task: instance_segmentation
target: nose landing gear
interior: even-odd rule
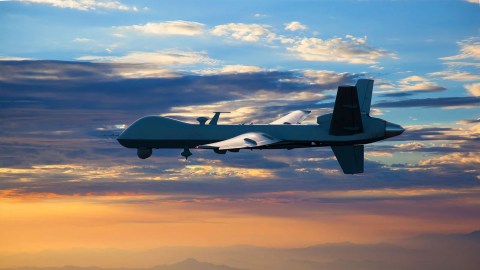
[[[182,151],[181,156],[185,157],[186,161],[188,158],[188,157],[192,155],[192,154],[189,149],[190,148],[184,148],[183,153]]]

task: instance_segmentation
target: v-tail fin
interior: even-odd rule
[[[368,79],[359,79],[356,84],[357,91],[360,108],[360,112],[363,114],[369,114],[370,110],[374,80]]]
[[[361,116],[358,96],[357,94],[357,90],[355,86],[340,86],[338,89],[331,121],[329,133],[336,136],[341,136],[352,135],[363,132],[363,126]]]

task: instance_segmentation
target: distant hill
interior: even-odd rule
[[[131,251],[115,249],[78,249],[17,254],[8,256],[0,254],[0,267],[11,267],[0,270],[236,270],[242,269],[257,270],[312,270],[317,269],[340,270],[365,270],[386,269],[397,270],[426,269],[445,270],[450,269],[479,270],[480,258],[477,253],[480,248],[480,230],[465,234],[434,234],[422,235],[396,243],[374,243],[370,244],[340,243],[323,244],[301,248],[270,248],[250,246],[210,247],[164,247],[141,251]],[[57,267],[37,268],[28,267],[14,268],[22,265],[51,266]],[[93,265],[102,267],[88,267]]]
[[[204,262],[200,262],[194,259],[190,258],[183,261],[170,265],[166,265],[156,266],[149,269],[154,270],[246,270],[244,269],[236,268],[224,265],[218,265]]]
[[[190,258],[173,264],[167,265],[159,265],[149,268],[145,268],[141,269],[142,270],[247,270],[240,268],[236,268],[224,265],[219,265],[203,262],[198,261],[192,258]],[[84,267],[72,266],[69,265],[61,267],[30,267],[8,268],[4,268],[0,270],[139,270],[139,268],[110,268],[88,267]]]

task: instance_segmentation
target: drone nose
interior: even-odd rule
[[[385,134],[385,135],[387,138],[397,136],[401,134],[405,131],[405,129],[399,125],[393,123],[387,122],[386,121]]]

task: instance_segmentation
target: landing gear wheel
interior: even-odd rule
[[[152,154],[152,148],[147,148],[141,147],[143,148],[138,148],[137,151],[137,156],[141,159],[145,159],[151,156]]]

